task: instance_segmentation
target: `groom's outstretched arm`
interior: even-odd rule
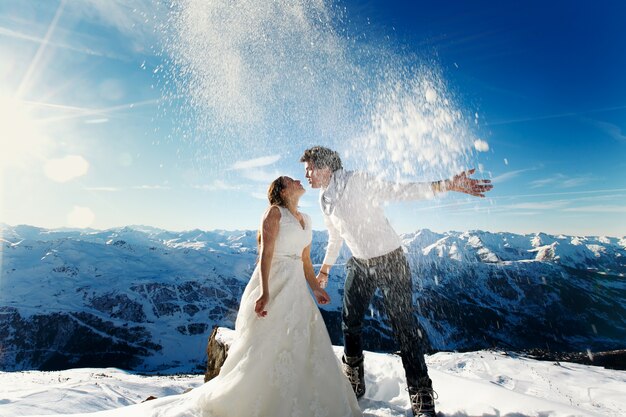
[[[451,191],[459,192],[479,197],[485,197],[485,193],[494,188],[489,179],[476,179],[469,177],[476,171],[473,169],[460,173],[448,179],[432,182],[418,182],[396,183],[382,180],[372,175],[364,173],[359,173],[356,180],[360,181],[360,188],[364,190],[374,199],[385,201],[401,201],[427,199],[431,198],[436,194]]]
[[[433,187],[434,183],[428,182],[391,182],[371,174],[363,172],[356,172],[353,178],[355,189],[361,190],[371,199],[375,201],[407,201],[429,199],[433,198],[436,192]]]

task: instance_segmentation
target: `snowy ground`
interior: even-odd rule
[[[438,396],[437,409],[447,417],[509,417],[626,416],[626,372],[569,363],[542,362],[494,352],[481,351],[468,353],[439,353],[426,358]],[[37,414],[43,415],[85,413],[116,408],[140,402],[149,396],[164,397],[183,393],[187,389],[200,386],[203,382],[203,375],[167,376],[140,376],[115,369],[79,369],[55,372],[0,372],[0,417],[13,417]],[[366,353],[367,395],[359,402],[366,416],[405,416],[410,414],[400,358],[393,355]],[[129,415],[140,416],[142,411],[136,409]],[[342,348],[334,347],[339,358]]]

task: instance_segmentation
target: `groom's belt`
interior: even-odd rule
[[[364,259],[353,257],[354,260],[366,266],[370,267],[375,266],[392,263],[404,256],[403,249],[400,247],[386,254],[380,256],[367,259]]]

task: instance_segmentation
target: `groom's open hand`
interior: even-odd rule
[[[490,180],[486,179],[476,179],[469,177],[476,172],[474,168],[454,176],[451,180],[446,180],[445,188],[449,191],[455,191],[464,193],[478,197],[485,197],[485,193],[491,190],[493,187]]]
[[[330,303],[330,297],[324,289],[320,288],[318,289],[313,290],[313,293],[318,303],[318,304],[322,305]]]

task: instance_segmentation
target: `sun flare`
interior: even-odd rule
[[[0,170],[4,171],[11,168],[27,168],[34,162],[39,162],[45,158],[46,151],[50,144],[49,139],[45,134],[40,131],[37,121],[32,118],[28,107],[20,100],[5,96],[0,96]]]

